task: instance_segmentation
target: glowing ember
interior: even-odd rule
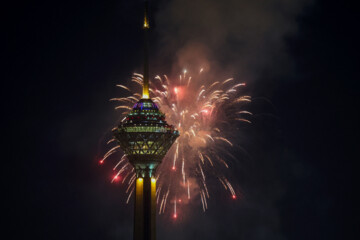
[[[115,175],[112,180],[112,182],[117,181],[119,180],[119,176],[117,175]]]

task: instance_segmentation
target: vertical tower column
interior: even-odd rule
[[[151,215],[151,225],[150,223],[151,230],[150,237],[151,235],[151,240],[156,240],[156,208],[157,204],[156,199],[156,180],[155,178],[151,178]]]
[[[144,218],[143,214],[144,210],[144,193],[143,195],[144,189],[144,182],[143,178],[139,177],[136,179],[135,190],[136,195],[135,193],[134,220],[134,230],[133,237],[134,235],[134,240],[143,240],[144,238],[144,230],[143,232]]]
[[[135,199],[134,229],[134,240],[156,240],[156,181],[153,177],[152,179],[147,171],[144,177],[138,177],[136,180],[135,190],[136,194]]]

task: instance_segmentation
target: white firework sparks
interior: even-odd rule
[[[180,135],[158,168],[156,175],[158,182],[157,199],[160,214],[164,213],[166,209],[173,209],[173,216],[177,218],[177,203],[188,203],[193,197],[199,200],[204,211],[208,208],[207,200],[211,195],[208,190],[207,181],[208,177],[216,178],[234,200],[236,196],[236,192],[226,175],[226,171],[229,167],[225,156],[229,150],[236,146],[229,138],[227,133],[234,132],[236,122],[251,123],[247,117],[252,114],[242,108],[245,104],[251,102],[251,96],[241,95],[241,89],[246,84],[237,82],[232,78],[208,83],[204,81],[200,84],[195,80],[201,78],[204,72],[201,68],[196,77],[192,78],[185,69],[177,80],[172,80],[165,76],[156,76],[150,84],[150,91],[152,100],[159,105],[160,110],[165,113],[167,121],[178,128]],[[117,171],[112,181],[116,181],[121,175],[124,183],[127,178],[127,203],[133,193],[135,174],[134,170],[124,154],[113,169]],[[127,115],[135,103],[140,100],[141,94],[133,93],[129,87],[122,85],[117,86],[133,94],[129,96],[109,100],[122,103],[114,108],[121,109],[123,115]],[[112,155],[119,150],[119,147],[112,147],[104,156],[100,162],[101,164]],[[141,86],[143,81],[141,74],[134,74],[132,81]],[[172,208],[166,208],[166,204],[173,204]],[[108,144],[115,143],[111,139]]]

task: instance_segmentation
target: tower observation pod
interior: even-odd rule
[[[134,231],[134,240],[156,240],[156,184],[155,173],[156,169],[180,133],[172,126],[168,124],[165,119],[165,115],[161,112],[156,104],[151,99],[149,93],[148,33],[150,28],[148,16],[148,1],[145,1],[145,12],[143,29],[144,31],[144,63],[143,86],[143,94],[141,99],[134,105],[132,110],[113,132],[114,136],[135,170],[136,174],[135,190]]]

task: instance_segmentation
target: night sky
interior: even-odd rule
[[[245,196],[234,201],[219,188],[213,188],[208,211],[203,213],[198,203],[193,204],[177,222],[166,216],[158,216],[157,239],[211,239],[288,240],[354,239],[359,227],[354,196],[359,187],[354,186],[359,139],[354,136],[358,129],[359,45],[357,20],[359,11],[344,1],[307,0],[291,1],[215,1],[163,0],[151,2],[151,21],[154,28],[151,41],[151,76],[160,73],[175,74],[183,64],[193,66],[206,58],[216,75],[244,80],[248,83],[246,92],[255,99],[248,109],[254,113],[253,124],[242,127],[239,144],[246,150],[246,154],[234,152],[240,159],[232,165],[231,173],[236,184]],[[120,184],[111,184],[112,168],[116,160],[99,167],[98,161],[107,149],[104,140],[120,116],[109,99],[124,94],[115,84],[129,84],[132,72],[142,72],[142,0],[130,1],[35,1],[17,2],[3,8],[5,19],[5,54],[2,54],[5,74],[2,79],[3,128],[5,132],[3,148],[3,192],[6,239],[132,239],[133,204],[126,205],[125,187]]]

